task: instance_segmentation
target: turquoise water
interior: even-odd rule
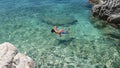
[[[120,67],[119,62],[120,64],[120,39],[119,34],[120,36],[120,32],[119,30],[112,27],[107,24],[104,27],[103,21],[101,21],[97,19],[92,17],[90,11],[90,4],[89,6],[87,0],[21,0],[23,1],[17,0],[1,0],[0,3],[0,9],[1,7],[0,14],[0,43],[7,42],[9,42],[15,45],[19,50],[21,52],[29,56],[35,61],[36,67],[37,68],[107,68],[105,67],[112,68],[118,68]],[[51,32],[53,25],[57,25],[59,29],[63,28],[64,29],[70,28],[70,34],[66,35],[62,35],[62,38],[57,35]]]

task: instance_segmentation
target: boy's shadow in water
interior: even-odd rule
[[[61,44],[66,46],[70,45],[71,41],[72,43],[75,38],[71,37],[73,38],[63,39],[57,39],[57,45],[61,45]]]

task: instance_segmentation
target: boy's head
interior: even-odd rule
[[[55,32],[53,28],[51,31],[52,33]]]

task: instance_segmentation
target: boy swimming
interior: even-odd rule
[[[51,31],[53,33],[54,32],[60,36],[61,38],[61,34],[68,34],[69,32],[68,31],[64,31],[63,29],[58,30],[57,27],[58,26],[54,26]]]

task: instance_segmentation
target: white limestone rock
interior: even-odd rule
[[[35,65],[33,61],[30,57],[24,55],[24,54],[19,53],[14,57],[13,62],[13,67],[18,68],[35,68]]]
[[[11,68],[12,62],[12,60],[14,57],[18,52],[19,51],[15,48],[17,47],[15,47],[11,44],[6,42],[2,44],[0,44],[0,68]]]
[[[18,53],[18,51],[16,47],[10,43],[6,42],[2,44],[0,44],[0,68],[35,68],[35,65],[33,60],[29,57],[24,55],[25,54]]]

